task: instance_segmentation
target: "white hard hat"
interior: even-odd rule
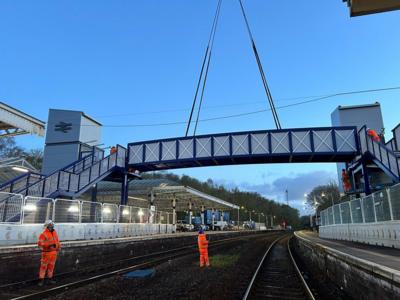
[[[53,221],[49,219],[50,220],[48,220],[45,222],[44,227],[48,227],[50,225],[54,226],[54,222]]]

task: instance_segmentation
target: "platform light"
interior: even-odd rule
[[[24,211],[35,211],[37,210],[37,206],[34,204],[26,204],[24,207]]]
[[[144,212],[141,210],[138,211],[138,216],[140,216],[140,217],[144,215]]]
[[[21,167],[13,166],[12,169],[19,172],[23,172],[25,173],[29,172],[29,170],[25,168]]]
[[[123,215],[129,215],[130,214],[129,209],[123,209],[122,214]]]
[[[78,205],[72,205],[68,208],[68,212],[75,213],[79,212],[79,209]]]
[[[105,209],[104,207],[102,211],[104,212],[102,213],[109,214],[111,213],[111,209],[107,207],[105,207]]]

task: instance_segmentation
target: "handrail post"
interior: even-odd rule
[[[24,220],[24,214],[25,202],[26,200],[24,199],[26,198],[21,195],[22,199],[21,205],[20,220],[20,224],[21,224],[25,223],[23,222]]]
[[[82,214],[83,206],[83,202],[78,200],[79,206],[79,213],[78,220],[79,218],[79,223],[82,223]]]
[[[55,223],[55,215],[56,205],[57,199],[53,199],[52,202],[53,200],[53,208],[52,215],[52,219]]]
[[[374,194],[371,194],[372,199],[373,201],[372,200],[373,205],[373,209],[375,221],[375,223],[377,222],[376,209],[375,202],[375,198]]]
[[[362,216],[362,222],[365,223],[365,215],[363,203],[363,198],[360,198],[360,205]]]
[[[390,214],[391,221],[395,220],[394,219],[393,212],[392,202],[391,199],[392,201],[391,197],[390,190],[391,189],[387,188],[386,191],[388,199],[388,202]]]
[[[352,225],[353,223],[353,218],[352,214],[351,201],[348,201],[349,203],[350,217],[350,221]]]

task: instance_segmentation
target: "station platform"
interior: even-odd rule
[[[400,250],[398,249],[389,248],[363,244],[346,241],[331,240],[323,239],[319,238],[317,232],[305,231],[296,232],[296,236],[300,237],[319,244],[341,252],[354,257],[361,259],[383,266],[396,270],[400,272]]]
[[[317,274],[322,281],[328,280],[343,288],[353,299],[399,299],[400,293],[400,249],[340,240],[331,240],[320,238],[316,232],[306,231],[297,231],[295,234],[294,247],[304,263],[312,270],[313,274]]]
[[[299,231],[294,233],[297,238],[311,244],[320,249],[319,252],[324,252],[329,256],[334,257],[343,262],[349,265],[352,265],[369,273],[379,278],[383,278],[400,285],[400,251],[399,249],[376,246],[353,242],[346,241],[330,240],[320,238],[316,232],[306,231]]]

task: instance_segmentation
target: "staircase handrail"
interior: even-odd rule
[[[31,171],[29,171],[25,173],[11,179],[0,185],[0,190],[4,188],[6,186],[12,184],[12,183],[30,175],[37,175],[43,177],[46,175],[39,173]]]

